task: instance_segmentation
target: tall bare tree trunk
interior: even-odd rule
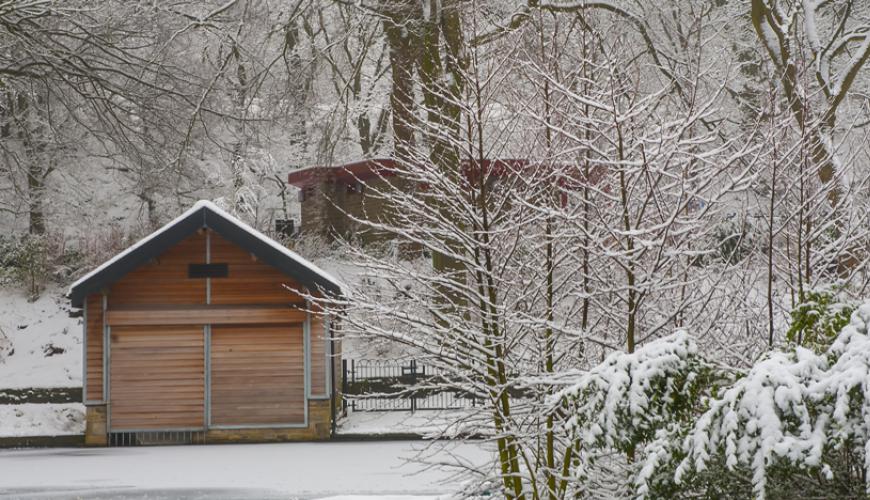
[[[17,107],[14,111],[18,116],[18,134],[24,148],[26,165],[28,218],[28,230],[30,234],[41,235],[45,233],[44,196],[46,176],[51,172],[51,166],[44,163],[48,161],[45,154],[47,148],[46,127],[42,120],[40,107],[44,104],[44,98],[38,93],[34,102],[23,92],[18,92],[16,98]]]
[[[384,30],[387,38],[392,79],[390,102],[392,113],[392,126],[395,157],[401,162],[408,162],[412,160],[415,144],[414,132],[416,127],[414,92],[415,87],[414,78],[420,44],[420,38],[409,6],[397,1],[387,19],[384,20]]]

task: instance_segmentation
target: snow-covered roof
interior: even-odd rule
[[[290,276],[298,283],[314,291],[322,291],[333,294],[344,294],[345,287],[340,281],[314,264],[251,227],[207,200],[200,200],[178,217],[101,265],[78,280],[70,286],[69,294],[73,307],[81,307],[85,297],[105,287],[168,249],[201,228],[212,229],[226,239],[249,251],[263,261]]]

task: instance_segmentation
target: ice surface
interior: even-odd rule
[[[74,491],[83,499],[100,492],[116,491],[130,494],[137,491],[166,489],[211,490],[255,490],[311,498],[321,498],[325,496],[360,495],[364,498],[382,498],[386,495],[440,495],[456,491],[462,485],[454,478],[455,470],[440,466],[430,468],[413,460],[422,450],[430,461],[450,462],[456,457],[483,465],[491,456],[482,445],[471,443],[427,443],[431,446],[446,448],[424,451],[427,442],[390,441],[386,442],[333,442],[82,449],[0,450],[0,496],[27,491]]]

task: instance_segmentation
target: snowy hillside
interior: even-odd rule
[[[47,289],[36,302],[29,303],[19,289],[7,287],[0,289],[0,389],[10,389],[40,387],[81,387],[81,365],[82,359],[81,318],[69,318],[68,303],[57,288]]]

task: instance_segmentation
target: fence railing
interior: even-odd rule
[[[442,374],[434,367],[419,363],[415,360],[394,359],[388,360],[346,360],[342,361],[342,387],[344,407],[357,411],[404,411],[460,409],[480,405],[481,401],[472,395],[454,389],[437,387],[433,382]]]

